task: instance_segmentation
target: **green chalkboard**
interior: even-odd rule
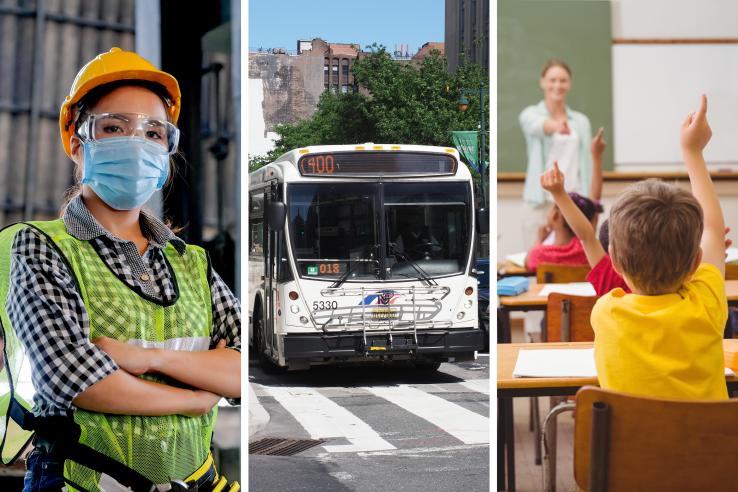
[[[525,143],[518,121],[518,115],[526,106],[537,103],[543,98],[539,83],[541,68],[548,59],[557,58],[566,61],[572,69],[572,88],[566,102],[571,108],[584,113],[589,117],[594,133],[600,126],[604,127],[607,146],[603,160],[606,169],[613,169],[613,131],[611,59],[611,39],[610,1],[596,0],[498,0],[498,71],[497,80],[498,108],[497,112],[498,172],[524,172],[527,165]]]

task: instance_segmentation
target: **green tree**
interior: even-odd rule
[[[353,65],[354,78],[363,91],[354,93],[336,94],[327,91],[321,96],[316,112],[309,118],[293,125],[278,125],[276,129],[278,136],[274,150],[267,155],[250,159],[250,168],[272,161],[284,152],[300,147],[325,144],[349,144],[367,142],[452,146],[451,130],[477,130],[479,122],[479,98],[471,96],[468,110],[462,113],[456,108],[461,88],[471,88],[488,85],[487,75],[481,66],[471,63],[463,63],[452,73],[448,73],[446,59],[437,51],[433,51],[418,65],[396,62],[382,46],[372,45],[373,52],[360,57]],[[485,97],[486,110],[489,115],[489,101]]]

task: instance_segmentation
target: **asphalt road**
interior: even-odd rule
[[[420,373],[407,368],[349,367],[323,367],[304,372],[275,375],[265,375],[254,361],[250,366],[250,378],[260,402],[271,416],[267,427],[252,437],[252,441],[265,437],[281,437],[295,439],[324,438],[325,443],[289,457],[249,455],[249,489],[264,491],[375,491],[391,490],[414,491],[489,491],[489,357],[483,353],[477,361],[443,364],[437,373]]]

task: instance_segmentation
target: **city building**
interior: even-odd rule
[[[321,95],[325,90],[344,93],[357,90],[352,69],[355,61],[361,53],[358,44],[342,43],[330,43],[319,38],[308,40],[298,40],[295,52],[280,48],[250,50],[248,71],[250,104],[249,105],[249,138],[251,155],[262,155],[272,149],[276,136],[275,129],[278,124],[292,124],[310,117],[316,109]]]
[[[489,2],[485,0],[445,0],[445,51],[448,61],[448,67],[450,71],[455,70],[464,58],[480,65],[489,71]]]
[[[355,61],[366,54],[356,43],[331,43],[319,38],[297,40],[295,51],[282,48],[251,48],[249,55],[248,80],[249,108],[249,153],[253,156],[264,155],[274,148],[274,142],[277,137],[276,128],[278,124],[293,124],[310,117],[316,110],[321,95],[326,89],[338,94],[358,91],[369,94],[354,81],[353,68]],[[393,59],[400,63],[419,64],[433,49],[444,53],[444,42],[427,42],[413,56],[407,44],[397,44],[393,53]]]
[[[339,92],[343,93],[352,92],[356,90],[352,69],[353,64],[359,55],[360,51],[358,44],[334,43],[329,43],[319,38],[298,41],[298,56],[323,57],[323,74],[324,90],[330,90],[335,93]]]
[[[433,51],[439,51],[442,56],[445,52],[445,44],[441,42],[427,42],[421,46],[421,47],[411,58],[411,62],[415,64],[420,64],[421,61]]]

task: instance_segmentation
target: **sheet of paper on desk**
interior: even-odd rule
[[[726,251],[726,257],[725,262],[728,263],[733,263],[738,262],[738,248],[736,247],[729,247]]]
[[[573,377],[592,378],[597,377],[594,359],[594,349],[556,349],[532,350],[520,349],[512,377],[522,378],[526,377],[547,378],[560,378]],[[731,369],[726,367],[724,371],[726,377],[736,375]]]
[[[558,293],[581,296],[595,296],[596,293],[591,283],[587,282],[575,282],[577,283],[546,284],[540,291],[538,295],[546,298],[550,293]]]
[[[520,349],[512,377],[548,377],[552,378],[575,377],[596,377],[596,372],[594,360],[594,349],[555,349],[533,350]]]
[[[512,254],[506,255],[504,259],[520,267],[525,267],[525,259],[528,253],[524,251],[519,253]]]

